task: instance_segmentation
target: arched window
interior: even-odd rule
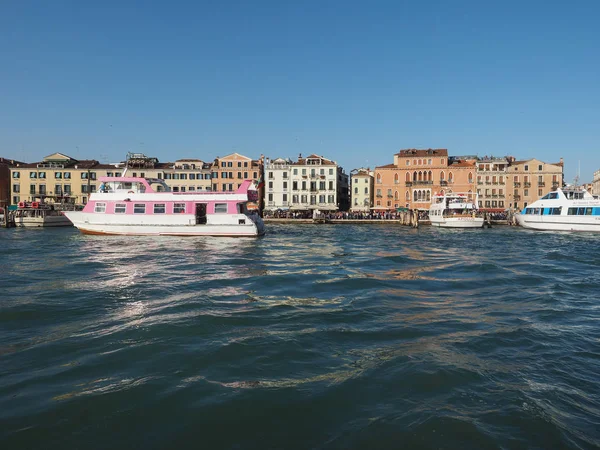
[[[413,193],[413,199],[416,203],[417,199],[417,193],[416,189]]]
[[[444,171],[441,171],[440,176],[440,181],[444,181],[445,179],[445,175]]]
[[[394,199],[397,200],[399,199],[399,193],[396,189]]]
[[[453,176],[452,172],[449,172],[448,177],[448,182],[451,183],[453,182]]]
[[[409,191],[406,191],[405,196],[406,201],[410,201],[410,195]]]
[[[423,173],[420,171],[419,170],[418,177],[418,181],[422,181],[423,177]]]
[[[428,179],[429,181],[433,181],[433,178],[432,171],[429,171],[428,174]]]
[[[471,172],[469,172],[468,177],[468,181],[469,183],[473,183],[473,173]]]
[[[429,203],[431,200],[431,191],[428,190],[426,193],[426,199]]]
[[[399,179],[399,175],[397,172],[394,176],[394,180],[395,184],[398,184]]]
[[[413,181],[417,181],[417,173],[416,170],[413,174]]]
[[[410,172],[406,172],[405,180],[408,182],[412,181],[411,180],[411,176]]]
[[[381,174],[378,173],[377,176],[377,183],[379,183],[380,185],[381,181]]]

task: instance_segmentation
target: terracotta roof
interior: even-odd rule
[[[410,157],[414,156],[418,157],[429,156],[448,156],[448,149],[405,149],[400,151],[396,154],[399,156],[406,157]]]
[[[393,164],[382,165],[384,166],[378,166],[375,168],[376,170],[379,169],[398,168],[397,167],[396,165],[392,163]]]
[[[472,162],[468,161],[458,160],[460,161],[455,161],[451,163],[450,167],[476,167],[476,164]]]

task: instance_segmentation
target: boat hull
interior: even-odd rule
[[[431,225],[436,227],[447,228],[482,228],[484,225],[484,219],[476,217],[474,218],[466,218],[443,218],[439,221],[431,220]]]
[[[15,226],[20,227],[29,227],[33,228],[40,227],[57,227],[72,226],[71,221],[67,217],[61,215],[61,216],[32,217],[15,217]]]
[[[71,221],[83,234],[96,235],[121,235],[144,236],[212,236],[235,237],[258,237],[265,233],[264,223],[259,217],[251,218],[243,216],[232,221],[218,223],[196,224],[194,216],[179,216],[170,220],[166,218],[162,223],[130,223],[100,222],[98,215],[75,212],[64,212]]]
[[[524,228],[545,231],[569,231],[592,232],[600,232],[600,217],[590,216],[591,217],[581,216],[543,216],[516,214],[517,223]]]

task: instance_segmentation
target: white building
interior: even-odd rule
[[[282,210],[307,211],[311,210],[332,211],[347,208],[348,202],[348,176],[336,162],[314,154],[304,158],[300,155],[297,162],[280,158],[267,161],[265,165],[265,210]]]
[[[369,169],[361,168],[351,171],[350,181],[351,193],[351,205],[350,210],[353,212],[370,212],[370,209],[373,205],[374,172]]]
[[[266,158],[264,171],[265,179],[265,211],[287,210],[290,208],[291,192],[290,176],[291,172],[291,160],[287,160],[280,158],[272,160]]]

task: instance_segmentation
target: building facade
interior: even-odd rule
[[[318,155],[312,154],[304,159],[300,154],[296,162],[279,158],[269,161],[265,166],[265,175],[266,185],[265,196],[266,210],[288,209],[298,211],[308,211],[312,210],[327,211],[335,211],[347,208],[349,203],[348,192],[348,176],[343,172],[343,168],[333,161]]]
[[[29,163],[18,163],[11,167],[11,204],[17,204],[22,201],[32,201],[43,199],[48,202],[61,203],[86,204],[89,197],[89,193],[97,190],[97,180],[102,176],[120,176],[123,170],[119,165],[102,164],[95,160],[78,160],[61,153],[55,153],[44,157],[41,162]]]
[[[265,210],[270,211],[275,211],[280,210],[285,211],[290,209],[291,205],[291,175],[292,161],[281,158],[277,158],[273,160],[266,158],[265,163]]]
[[[217,157],[212,164],[211,172],[212,191],[235,191],[241,184],[244,180],[248,179],[258,181],[261,175],[261,161],[252,159],[237,153],[233,153],[223,157]]]
[[[507,190],[508,188],[508,208],[516,210],[521,210],[544,195],[552,190],[563,186],[563,160],[562,157],[559,163],[549,164],[536,159],[513,161],[508,169]]]
[[[501,212],[509,207],[508,197],[509,191],[507,187],[507,174],[510,163],[515,158],[507,157],[484,157],[476,161],[477,173],[477,185],[476,189],[478,196],[478,206],[481,210],[491,212]]]
[[[158,178],[164,179],[166,184],[175,192],[193,192],[212,191],[211,175],[212,171],[212,163],[206,162],[199,159],[180,159],[173,163],[157,164],[158,174]]]
[[[370,169],[361,168],[351,171],[350,180],[350,194],[351,204],[350,211],[355,212],[370,212],[370,210],[373,205],[373,198],[374,178],[373,173]]]
[[[596,195],[600,196],[600,170],[598,170],[594,172],[592,184],[592,195]]]
[[[375,192],[372,209],[383,211],[404,207],[413,209],[428,210],[430,206],[432,197],[435,193],[452,192],[461,192],[474,194],[476,170],[475,157],[449,157],[447,149],[406,149],[394,154],[394,163],[375,168]]]

